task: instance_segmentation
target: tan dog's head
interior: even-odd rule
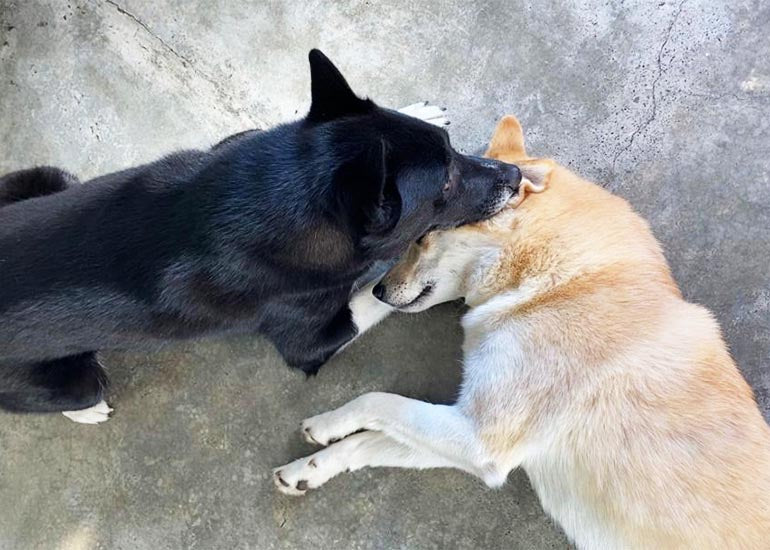
[[[513,209],[519,206],[529,194],[543,191],[547,185],[548,176],[553,165],[551,161],[531,159],[526,155],[522,130],[517,118],[508,115],[499,122],[485,156],[506,162],[515,163],[520,167],[523,176],[518,193],[501,213],[487,221],[451,229],[431,232],[412,245],[407,253],[383,278],[373,291],[378,299],[403,311],[413,312],[421,311],[440,303],[457,299],[465,296],[468,288],[474,284],[473,278],[476,266],[494,261],[501,247],[501,226],[509,228]]]

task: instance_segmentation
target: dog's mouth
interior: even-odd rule
[[[449,222],[441,222],[432,224],[428,228],[417,240],[418,243],[426,234],[439,230],[448,230],[483,220],[493,216],[503,210],[518,193],[518,188],[511,185],[504,185],[499,191],[495,197],[488,200],[482,205],[478,214],[474,216],[467,216],[463,218]]]
[[[503,210],[516,195],[518,190],[509,186],[505,186],[496,198],[488,203],[485,209],[486,213],[485,217],[491,217]]]
[[[433,284],[427,284],[415,298],[409,302],[403,305],[397,306],[396,309],[403,311],[411,309],[418,305],[423,301],[433,292],[434,286]]]

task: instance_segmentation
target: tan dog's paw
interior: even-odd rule
[[[302,422],[301,427],[303,438],[308,442],[315,445],[327,446],[359,430],[361,427],[354,423],[353,419],[337,410],[310,417]]]
[[[310,489],[318,488],[337,473],[327,459],[314,455],[293,461],[286,465],[273,470],[273,479],[275,485],[280,492],[293,496],[302,496]]]

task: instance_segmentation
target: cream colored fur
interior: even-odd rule
[[[523,466],[546,511],[553,516],[580,549],[770,548],[770,429],[761,416],[750,389],[730,357],[716,321],[706,309],[683,300],[660,249],[647,224],[623,200],[550,161],[527,157],[518,120],[507,116],[499,124],[487,155],[519,165],[530,183],[523,184],[518,203],[487,222],[429,235],[384,277],[385,300],[400,309],[417,312],[441,301],[464,297],[471,308],[464,318],[464,378],[460,398],[453,406],[433,405],[393,394],[367,393],[338,409],[306,420],[302,425],[306,439],[329,447],[274,471],[276,484],[284,493],[301,494],[340,473],[369,466],[455,467],[480,477],[491,487],[502,485],[511,469]],[[428,284],[434,289],[425,299],[412,302]]]

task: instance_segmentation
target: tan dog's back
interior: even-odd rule
[[[468,391],[467,406],[482,424],[485,440],[496,456],[519,456],[544,506],[582,547],[697,548],[770,548],[770,430],[759,412],[750,389],[727,352],[718,325],[706,309],[683,301],[658,245],[645,222],[621,199],[549,162],[546,192],[527,196],[506,226],[494,221],[476,225],[475,230],[503,233],[504,250],[494,277],[489,277],[470,300],[485,303],[465,323],[471,342],[489,337],[489,333],[509,332],[524,365],[502,386]],[[519,123],[508,117],[502,121],[487,154],[523,167],[544,165],[525,156]],[[498,308],[489,304],[506,294],[510,303]]]

